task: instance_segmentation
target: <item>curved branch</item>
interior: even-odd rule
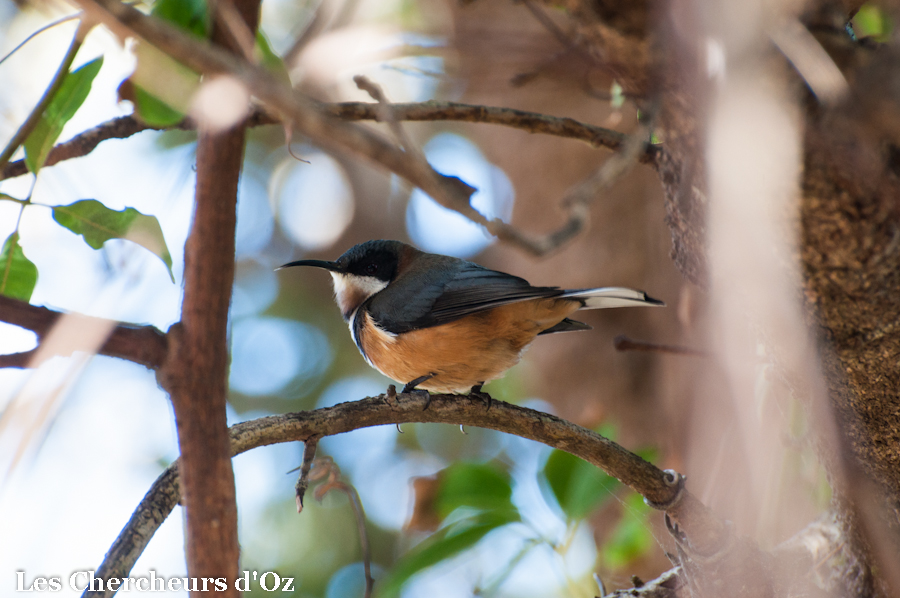
[[[714,554],[724,546],[730,537],[728,527],[695,497],[683,489],[673,492],[670,475],[636,455],[594,432],[552,415],[495,400],[488,411],[480,398],[455,395],[431,395],[429,410],[424,410],[426,399],[415,393],[397,394],[391,402],[383,395],[315,410],[261,418],[231,427],[232,454],[236,455],[257,447],[338,434],[365,427],[403,423],[444,423],[480,427],[517,435],[571,453],[604,470],[644,496],[648,503],[662,506],[668,515],[690,539],[691,547],[699,553]],[[126,577],[156,529],[179,501],[177,461],[155,482],[111,548],[97,572],[97,578]],[[86,592],[84,596],[105,596]]]
[[[627,136],[617,131],[580,122],[573,119],[514,109],[452,102],[428,101],[420,103],[404,103],[390,104],[393,115],[398,120],[416,122],[450,121],[498,125],[518,129],[529,133],[555,136],[583,141],[595,146],[619,151]],[[113,139],[124,139],[146,130],[167,130],[167,128],[145,124],[133,115],[112,119],[85,131],[55,146],[48,155],[45,166],[51,166],[63,161],[88,155],[103,141]],[[363,102],[345,102],[321,105],[324,111],[345,121],[378,120],[378,104]],[[22,176],[28,172],[24,159],[8,163],[0,172],[0,180]],[[257,108],[246,122],[249,127],[277,124],[277,119]],[[658,150],[655,146],[647,146],[638,159],[641,163],[654,164]],[[183,130],[195,130],[195,123],[189,118],[172,128]]]
[[[49,153],[44,166],[50,166],[69,159],[85,156],[92,152],[102,141],[113,139],[124,139],[144,130],[156,128],[140,122],[133,116],[126,116],[113,119],[83,132],[65,142],[57,144]],[[24,159],[20,159],[6,164],[0,172],[0,180],[22,176],[28,172]]]
[[[95,321],[98,326],[111,328],[112,332],[98,352],[103,355],[125,359],[155,370],[162,366],[168,351],[168,343],[166,335],[156,327],[133,325],[77,314],[78,317],[88,321]],[[67,314],[0,295],[0,321],[21,327],[36,333],[39,339],[43,338],[60,319]],[[33,367],[39,364],[29,362],[28,358],[32,352],[28,351],[0,357],[0,367]],[[88,346],[84,350],[95,351],[94,346]],[[79,350],[77,343],[71,346],[72,350]]]

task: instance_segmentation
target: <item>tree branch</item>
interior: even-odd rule
[[[166,335],[155,327],[126,324],[79,314],[74,315],[88,321],[95,321],[98,326],[112,328],[112,333],[99,350],[99,354],[123,359],[137,363],[154,370],[159,369],[165,360],[168,349],[168,343]],[[67,314],[0,295],[0,321],[21,327],[36,333],[40,341],[60,319]],[[33,352],[29,351],[0,357],[0,367],[34,367],[40,364],[29,362],[27,358]],[[80,349],[76,342],[71,350]],[[84,349],[93,351],[93,345]]]
[[[617,131],[583,123],[567,117],[556,117],[544,114],[513,109],[451,102],[428,101],[420,103],[403,103],[391,104],[392,113],[398,121],[425,122],[449,121],[501,125],[534,134],[542,134],[583,141],[595,146],[619,151],[627,136]],[[89,129],[53,147],[44,165],[51,166],[63,161],[88,155],[103,141],[111,139],[124,139],[146,130],[168,130],[140,122],[135,115],[116,118]],[[379,104],[362,102],[321,104],[322,110],[335,117],[347,121],[378,120]],[[0,173],[0,180],[21,176],[28,172],[23,159],[6,164]],[[281,122],[257,108],[245,124],[249,127],[276,124]],[[638,159],[641,163],[654,165],[658,151],[657,146],[647,145]],[[192,119],[186,119],[173,128],[183,130],[194,130],[196,125]]]
[[[156,128],[140,122],[133,116],[126,116],[113,119],[83,132],[65,142],[57,144],[49,153],[44,166],[51,166],[63,161],[88,155],[103,141],[111,139],[124,139],[144,130]],[[28,170],[23,158],[6,164],[0,173],[0,180],[21,176],[27,174]]]
[[[425,399],[416,393],[405,393],[389,401],[386,395],[336,405],[332,407],[263,418],[238,424],[231,428],[232,456],[265,445],[329,436],[371,426],[418,422],[460,424],[496,430],[540,442],[575,455],[604,470],[644,496],[651,505],[664,505],[667,514],[687,536],[691,548],[699,554],[714,555],[729,543],[730,533],[727,526],[685,489],[677,490],[674,497],[669,474],[596,433],[551,415],[495,400],[488,411],[480,398],[456,395],[432,395],[429,409],[424,411]],[[153,485],[111,548],[97,573],[98,577],[126,577],[154,532],[179,501],[177,461]],[[103,596],[87,592],[83,596]]]
[[[456,177],[443,175],[432,168],[427,161],[402,150],[379,135],[364,128],[351,126],[334,118],[316,102],[285,85],[271,73],[208,43],[204,43],[161,21],[148,16],[116,0],[78,0],[87,14],[105,24],[122,37],[137,36],[202,75],[227,74],[242,82],[253,95],[319,146],[329,150],[349,152],[365,158],[400,176],[423,191],[442,206],[454,210],[486,229],[489,234],[539,256],[548,251],[547,238],[532,239],[498,218],[488,219],[471,205],[470,200],[476,189]]]
[[[235,484],[230,454],[226,409],[229,355],[227,337],[227,323],[234,279],[237,195],[245,144],[245,130],[241,122],[231,129],[211,131],[201,126],[197,147],[197,170],[193,222],[185,246],[184,290],[181,320],[175,327],[173,347],[159,375],[160,384],[170,395],[175,415],[180,455],[179,474],[184,491],[185,519],[185,542],[188,574],[194,578],[226,579],[225,598],[239,598],[240,593],[234,583],[238,576],[240,554]],[[254,36],[257,28],[260,0],[237,0],[224,18],[213,18],[212,41],[220,52],[239,52],[239,40]],[[211,11],[222,11],[228,0],[210,4]]]

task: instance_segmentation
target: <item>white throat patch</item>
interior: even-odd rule
[[[352,316],[362,303],[375,294],[387,287],[387,282],[374,277],[342,273],[330,271],[333,281],[336,301],[345,319],[352,320]]]

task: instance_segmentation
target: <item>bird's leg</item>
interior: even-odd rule
[[[479,398],[485,402],[486,406],[486,410],[489,410],[492,404],[492,398],[490,394],[482,391],[482,387],[485,382],[481,382],[471,388],[470,392],[470,396]]]
[[[427,390],[421,389],[417,389],[416,386],[432,378],[437,374],[432,373],[427,375],[421,376],[407,383],[402,390],[402,393],[424,393],[426,402],[423,411],[429,408],[431,401],[431,395]]]

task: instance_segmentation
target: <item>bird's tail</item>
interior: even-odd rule
[[[642,291],[621,287],[605,287],[601,288],[573,290],[566,291],[561,297],[581,300],[584,304],[583,309],[596,309],[641,306],[665,306],[664,302],[651,297]]]

